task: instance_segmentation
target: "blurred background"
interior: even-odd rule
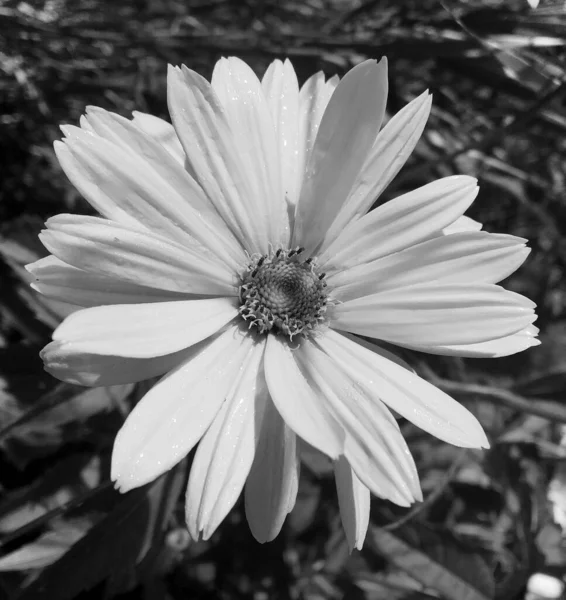
[[[67,0],[7,1],[0,5],[0,598],[67,600],[73,598],[216,599],[391,599],[506,600],[562,597],[566,560],[566,325],[566,2],[555,0]],[[406,423],[401,424],[420,470],[425,502],[408,510],[374,499],[371,525],[363,551],[350,554],[340,526],[331,466],[317,456],[309,457],[303,471],[297,503],[277,541],[260,547],[250,536],[240,503],[209,542],[192,543],[184,529],[183,494],[189,459],[152,484],[121,497],[108,485],[110,452],[115,434],[144,386],[87,389],[59,383],[43,372],[38,353],[69,308],[32,294],[23,265],[46,254],[36,238],[46,217],[63,212],[89,213],[90,209],[61,172],[52,149],[62,123],[76,123],[88,104],[129,116],[134,109],[167,118],[165,64],[185,64],[208,78],[217,59],[230,54],[244,58],[260,76],[272,59],[290,57],[302,82],[317,70],[340,75],[363,59],[388,56],[390,72],[389,116],[428,87],[435,98],[427,128],[411,159],[385,193],[385,200],[443,176],[459,173],[477,176],[482,190],[468,215],[482,222],[485,230],[527,237],[533,250],[525,265],[505,285],[537,301],[542,345],[512,357],[484,361],[405,354],[405,358],[423,375],[477,413],[493,444],[484,454],[448,446]]]

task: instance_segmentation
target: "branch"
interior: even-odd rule
[[[466,396],[480,397],[482,400],[495,401],[516,410],[543,417],[561,423],[566,423],[566,406],[554,402],[544,401],[534,397],[524,397],[508,390],[496,387],[470,383],[466,383],[447,380],[435,377],[432,383],[447,393],[456,394]]]

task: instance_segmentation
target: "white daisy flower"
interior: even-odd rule
[[[173,125],[138,112],[131,121],[98,108],[89,108],[79,127],[64,126],[65,139],[54,146],[66,175],[102,217],[59,215],[49,220],[40,238],[52,255],[29,266],[38,292],[85,308],[67,317],[42,353],[48,371],[60,379],[84,385],[111,385],[163,376],[133,409],[114,442],[111,477],[122,492],[146,484],[175,465],[198,443],[186,494],[186,519],[191,536],[209,538],[244,490],[246,514],[252,533],[261,543],[275,538],[295,502],[298,486],[301,444],[306,443],[334,460],[339,504],[350,547],[361,548],[369,522],[370,492],[405,507],[422,498],[415,464],[389,408],[440,439],[462,447],[489,447],[478,420],[464,407],[420,377],[396,356],[358,335],[430,353],[466,356],[497,356],[515,353],[537,343],[532,301],[495,285],[518,268],[528,254],[523,238],[478,232],[478,224],[461,217],[478,193],[475,179],[465,176],[446,177],[367,211],[405,162],[423,132],[432,100],[425,91],[382,127],[387,93],[387,62],[365,61],[340,80],[316,74],[300,88],[290,62],[273,61],[261,81],[243,61],[232,58],[218,61],[210,83],[187,67],[169,69],[168,100]]]

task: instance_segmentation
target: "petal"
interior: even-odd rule
[[[325,408],[325,402],[312,387],[308,379],[298,366],[293,352],[286,341],[272,335],[268,335],[264,365],[267,384],[274,403],[284,420],[295,433],[320,451],[334,459],[343,453],[344,435],[341,427]]]
[[[193,539],[198,540],[201,533],[204,540],[209,539],[238,499],[251,468],[260,434],[267,393],[266,385],[260,367],[264,348],[263,344],[258,344],[251,352],[236,384],[219,411],[212,424],[200,442],[191,468],[186,497],[186,520],[189,531]]]
[[[400,111],[392,118],[378,135],[346,201],[345,201],[326,238],[326,245],[336,238],[347,224],[358,219],[365,214],[405,163],[416,145],[423,131],[430,112],[432,99],[428,92],[424,92]]]
[[[169,158],[170,154],[154,139],[127,119],[95,107],[87,107],[87,120],[99,136],[121,146],[130,154],[136,155],[140,161],[142,157],[156,173],[158,177],[152,182],[160,187],[159,193],[168,194],[165,204],[162,199],[153,200],[154,205],[163,212],[163,203],[177,225],[192,237],[224,259],[230,261],[237,257],[241,262],[245,257],[241,247],[206,196],[203,190],[188,169]],[[169,189],[164,188],[166,183],[177,193],[173,196]]]
[[[319,72],[308,79],[300,89],[299,98],[299,135],[297,165],[301,180],[301,186],[305,168],[308,162],[315,142],[322,118],[331,97],[339,82],[339,78],[335,76],[325,82],[324,73]]]
[[[126,119],[99,109],[91,108],[87,118],[96,135],[78,128],[65,127],[66,140],[56,143],[56,153],[69,179],[93,206],[104,216],[128,226],[136,226],[162,234],[181,243],[192,238],[224,260],[236,266],[235,258],[246,259],[243,250],[206,198],[201,188],[181,165],[156,141]]]
[[[344,429],[346,435],[343,454],[362,482],[366,486],[377,496],[388,499],[403,506],[408,506],[417,498],[422,499],[415,464],[397,423],[386,407],[376,398],[370,398],[357,388],[352,381],[343,371],[340,363],[329,356],[316,343],[304,344],[297,352],[301,367],[324,395],[329,410]]]
[[[272,117],[279,146],[280,168],[285,197],[293,206],[298,198],[300,190],[304,165],[297,165],[299,137],[299,88],[296,74],[289,60],[281,61],[275,60],[269,66],[262,80],[262,85]]]
[[[186,349],[167,355],[150,358],[131,358],[109,355],[99,355],[84,353],[76,353],[73,348],[59,342],[51,342],[40,352],[44,363],[45,370],[55,377],[68,383],[85,386],[107,386],[144,381],[162,375],[171,370],[192,355],[192,349]]]
[[[245,512],[252,534],[259,543],[271,541],[278,535],[286,516],[293,508],[298,488],[299,466],[295,435],[284,422],[271,400],[267,398],[261,430],[253,464],[245,488]]]
[[[292,245],[302,246],[311,254],[324,240],[328,229],[338,213],[369,153],[383,118],[387,93],[387,61],[383,59],[379,64],[371,60],[363,62],[347,73],[338,85],[329,102],[319,127],[316,139],[305,170],[305,177],[297,206],[293,241]]]
[[[342,456],[335,462],[334,467],[339,506],[341,519],[351,553],[354,548],[362,549],[369,524],[370,512],[370,493],[368,488],[362,484],[344,457]]]
[[[35,278],[35,282],[31,284],[32,288],[45,296],[76,305],[86,307],[114,304],[131,304],[147,302],[160,302],[173,300],[186,297],[177,293],[160,290],[88,272],[74,267],[65,263],[54,256],[48,256],[26,266],[26,268]]]
[[[451,176],[436,181],[394,199],[378,207],[366,215],[348,225],[338,237],[318,259],[319,264],[327,270],[340,270],[377,259],[413,246],[438,235],[439,230],[453,222],[470,206],[478,192],[477,180],[468,176]]]
[[[170,66],[168,76],[168,104],[172,119],[186,156],[187,164],[209,200],[249,253],[261,252],[268,241],[262,218],[265,207],[264,199],[256,197],[254,189],[246,171],[246,167],[232,134],[227,113],[209,82],[193,71],[184,67],[180,70]]]
[[[396,288],[435,282],[441,284],[478,282],[476,283],[497,283],[512,273],[524,262],[530,251],[525,245],[526,240],[514,236],[493,234],[481,232],[467,232],[438,237],[391,255],[340,272],[327,278],[328,283],[333,289],[333,297],[342,302],[351,299]]]
[[[455,356],[482,358],[494,358],[512,355],[527,349],[527,348],[540,345],[540,341],[537,339],[538,328],[533,325],[529,325],[517,333],[497,339],[485,342],[466,345],[450,345],[427,347],[426,351],[433,354]]]
[[[443,235],[448,235],[456,233],[466,232],[471,231],[480,231],[483,227],[482,223],[474,220],[466,216],[461,216],[455,221],[451,224],[443,228],[442,231]]]
[[[395,354],[378,345],[360,337],[343,331],[339,333],[348,339],[381,356],[395,363],[412,373],[416,373],[416,371],[405,361]]]
[[[195,244],[191,247],[177,243],[157,234],[124,226],[112,221],[100,218],[71,215],[59,215],[45,222],[48,229],[43,231],[39,237],[46,248],[59,259],[75,267],[97,274],[144,286],[184,293],[233,296],[237,295],[233,271]]]
[[[248,65],[238,58],[233,57],[220,59],[216,64],[212,76],[211,84],[225,110],[232,134],[236,150],[244,167],[244,172],[251,186],[253,196],[248,200],[253,203],[256,213],[254,221],[260,229],[262,237],[261,253],[267,253],[269,243],[276,244],[289,233],[283,231],[286,220],[286,206],[284,200],[280,168],[279,149],[273,121],[260,81]]]
[[[199,440],[213,420],[230,390],[253,345],[252,339],[235,328],[231,329],[194,347],[190,357],[166,375],[143,397],[130,414],[116,437],[112,457],[111,477],[122,492],[144,485],[171,468],[185,456]]]
[[[169,153],[176,160],[183,166],[185,162],[185,154],[182,146],[178,138],[173,125],[162,119],[149,114],[137,111],[133,111],[133,117],[132,122],[144,131],[163,146]]]
[[[371,352],[355,342],[336,332],[330,330],[316,342],[330,356],[345,370],[360,389],[366,392],[369,398],[379,398],[392,409],[419,427],[444,441],[461,447],[488,448],[489,443],[480,424],[473,414],[441,390],[375,351]]]
[[[85,309],[71,315],[53,332],[53,341],[63,344],[62,349],[68,348],[70,352],[109,355],[137,358],[148,358],[170,354],[191,346],[214,334],[238,315],[237,298],[213,298],[198,300],[183,300],[167,302],[102,306]]]
[[[432,284],[415,285],[386,291],[347,301],[333,307],[332,327],[401,345],[417,347],[425,351],[428,346],[470,344],[495,339],[518,332],[536,319],[533,309],[535,305],[525,297],[491,284]]]

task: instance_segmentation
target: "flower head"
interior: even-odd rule
[[[39,292],[84,308],[65,319],[42,354],[47,370],[60,379],[84,385],[110,385],[162,376],[132,411],[115,440],[111,475],[122,492],[145,484],[175,465],[198,443],[187,489],[187,523],[191,536],[209,538],[245,488],[246,513],[253,535],[260,541],[273,540],[296,499],[301,451],[312,447],[333,459],[342,519],[351,546],[361,547],[368,524],[370,492],[404,506],[422,498],[415,465],[390,408],[444,441],[463,447],[488,447],[481,424],[467,409],[414,373],[402,360],[366,338],[437,354],[492,356],[512,354],[537,343],[532,301],[495,285],[518,267],[528,254],[524,239],[479,231],[476,223],[462,216],[477,194],[476,180],[464,175],[443,178],[367,211],[409,157],[425,125],[432,99],[425,91],[383,126],[387,92],[386,62],[365,61],[339,81],[315,74],[300,88],[290,62],[273,61],[261,81],[243,61],[232,58],[218,61],[210,83],[186,67],[169,69],[168,102],[173,124],[137,112],[132,121],[97,108],[89,108],[79,127],[64,126],[65,139],[54,146],[65,173],[102,217],[60,215],[49,220],[40,238],[52,255],[29,266]]]

